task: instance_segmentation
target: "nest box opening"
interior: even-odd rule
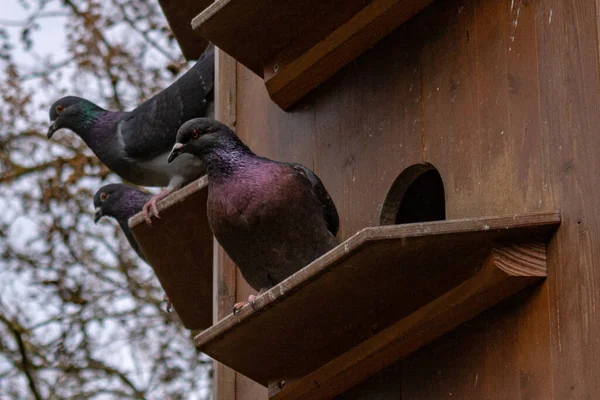
[[[445,193],[441,176],[435,167],[430,164],[416,164],[407,168],[397,177],[385,198],[380,217],[380,225],[386,225],[445,220]]]

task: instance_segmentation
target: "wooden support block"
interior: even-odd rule
[[[215,359],[265,386],[270,386],[271,396],[282,398],[324,398],[340,392],[425,344],[527,285],[545,276],[545,240],[561,221],[557,212],[423,223],[366,228],[264,294],[255,301],[254,308],[246,306],[236,315],[230,315],[195,338],[196,347]]]
[[[164,290],[171,300],[176,311],[185,327],[192,330],[202,329],[212,326],[213,237],[206,215],[207,187],[207,177],[202,177],[171,194],[157,204],[161,218],[152,218],[153,226],[148,226],[141,212],[130,219],[129,225],[147,260],[154,270]]]

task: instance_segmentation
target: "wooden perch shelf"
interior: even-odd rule
[[[160,5],[168,21],[170,28],[179,44],[185,58],[189,60],[197,60],[209,43],[197,35],[191,27],[190,22],[194,16],[198,15],[203,10],[211,4],[213,0],[188,0],[184,1],[176,0],[159,0]]]
[[[402,24],[430,4],[434,0],[340,0],[330,1],[306,0],[217,0],[191,21],[193,29],[203,37],[217,46],[264,79],[272,100],[282,108],[286,109]]]
[[[207,328],[212,324],[213,238],[207,219],[206,208],[208,190],[206,177],[202,177],[168,196],[157,204],[161,218],[152,218],[153,226],[148,226],[141,212],[131,218],[129,224],[139,245],[156,274],[161,284],[186,328],[194,330]]]
[[[268,388],[270,397],[277,399],[312,399],[331,398],[428,343],[517,291],[546,276],[546,240],[560,223],[559,213],[545,213],[366,228],[258,298],[253,307],[245,306],[238,315],[230,315],[195,338],[196,348]]]

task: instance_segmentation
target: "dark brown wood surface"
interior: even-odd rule
[[[233,59],[217,47],[215,55],[215,115],[216,119],[235,129],[236,117],[236,98],[237,90],[236,86],[237,64]],[[216,323],[230,313],[236,302],[236,283],[237,277],[236,266],[219,244],[214,239],[214,254],[213,265],[214,271],[213,294],[214,298],[213,323]],[[236,372],[220,363],[214,361],[213,400],[235,400],[236,386]]]
[[[208,328],[212,323],[213,299],[212,291],[213,281],[213,239],[206,215],[207,187],[207,177],[202,177],[171,194],[157,204],[161,219],[153,218],[153,225],[149,227],[141,213],[131,218],[129,223],[134,235],[149,263],[154,270],[164,290],[171,300],[175,310],[186,328],[193,330]]]
[[[194,60],[198,59],[208,44],[208,42],[197,34],[192,28],[191,23],[192,19],[201,12],[213,2],[212,0],[159,0],[159,3],[167,19],[172,32],[180,46],[183,54],[188,60]]]
[[[578,0],[570,2],[547,0],[536,5],[535,16],[538,62],[542,144],[544,172],[548,178],[548,190],[553,203],[565,211],[567,223],[553,242],[550,265],[552,279],[549,283],[552,352],[553,388],[555,398],[595,399],[600,391],[600,341],[596,340],[600,325],[600,311],[597,307],[600,297],[598,286],[600,278],[600,205],[597,190],[600,185],[600,83],[598,35],[599,31],[598,2]]]
[[[250,2],[235,0],[218,0],[194,19],[192,25],[200,35],[223,49],[245,66],[264,78],[269,93],[274,102],[284,109],[288,109],[305,95],[428,5],[433,0],[382,0],[322,1],[306,0],[282,1],[265,0]]]
[[[369,0],[356,0],[348,1],[338,0],[323,2],[311,0],[259,0],[255,1],[225,0],[218,0],[193,19],[192,26],[200,35],[213,43],[260,76],[263,75],[264,61],[270,59],[285,47],[307,33],[311,28],[319,29],[320,21],[326,22],[326,17],[339,18],[333,13],[344,6],[357,10]]]
[[[314,169],[328,188],[341,215],[340,239],[345,239],[364,227],[378,225],[382,203],[396,177],[411,165],[430,162],[442,175],[446,196],[446,215],[448,219],[560,209],[564,222],[548,248],[548,280],[489,310],[406,358],[397,366],[400,373],[376,376],[348,392],[344,399],[360,398],[377,381],[382,387],[400,387],[402,399],[595,399],[600,391],[600,343],[594,339],[600,329],[598,314],[600,271],[600,205],[594,189],[600,187],[599,160],[600,93],[597,5],[595,0],[439,0],[326,81],[287,112],[283,112],[269,98],[264,81],[240,65],[237,71],[237,131],[258,154],[281,160],[301,162]],[[237,389],[238,399],[260,398],[254,393],[245,397],[247,381]],[[238,294],[248,286],[239,279]],[[395,386],[388,379],[401,379],[402,383]]]
[[[494,247],[489,255],[467,280],[380,332],[304,377],[286,384],[275,382],[269,386],[270,399],[279,400],[308,400],[329,399],[347,390],[440,336],[493,305],[546,276],[546,244],[542,242]]]
[[[517,242],[545,236],[558,225],[560,219],[557,213],[538,214],[413,224],[366,228],[308,266],[259,297],[253,307],[247,306],[237,315],[230,315],[194,338],[198,349],[265,386],[268,382],[291,381],[302,377],[424,306],[440,307],[429,303],[470,279],[474,279],[473,287],[467,286],[472,302],[478,305],[477,294],[497,291],[505,296],[511,292],[504,287],[505,280],[493,280],[498,286],[473,276],[489,256],[496,241]],[[514,260],[501,254],[494,258],[496,267],[505,270],[502,275],[521,274],[508,267]],[[460,289],[451,301],[440,300],[442,304],[460,304],[457,298],[467,297]],[[543,276],[545,271],[527,267],[526,276]],[[522,281],[516,278],[515,290],[523,287]],[[461,312],[450,308],[442,311],[455,312],[461,317]],[[371,373],[386,366],[378,364]],[[476,306],[466,302],[467,306],[482,311]],[[418,331],[413,323],[409,328]],[[416,321],[428,319],[415,317]],[[504,297],[493,297],[497,301]],[[472,317],[467,311],[464,316]]]

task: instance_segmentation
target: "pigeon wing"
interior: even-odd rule
[[[334,203],[322,182],[314,172],[301,164],[291,163],[290,166],[296,170],[303,177],[308,180],[312,188],[312,192],[323,206],[323,216],[327,224],[328,230],[335,236],[339,229],[339,216]]]
[[[169,151],[175,142],[177,131],[182,124],[190,119],[205,116],[208,103],[213,95],[214,81],[214,46],[210,45],[193,67],[170,86],[142,104],[123,119],[118,128],[124,143],[125,151],[129,157],[136,159],[147,159]]]

